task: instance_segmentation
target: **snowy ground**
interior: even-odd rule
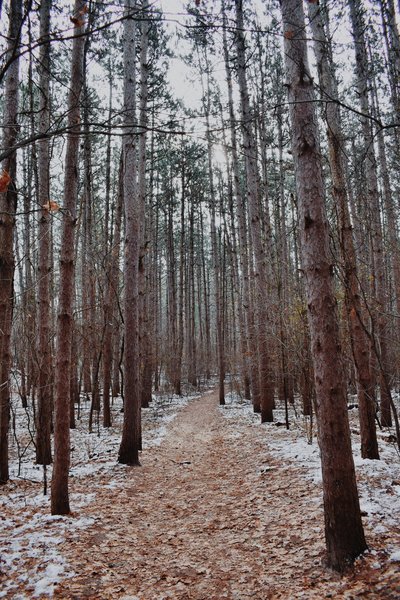
[[[88,434],[89,403],[82,402],[81,417],[77,424],[77,429],[71,432],[71,477],[82,483],[81,492],[71,494],[70,502],[73,513],[70,517],[51,517],[49,496],[43,496],[43,468],[34,464],[33,417],[31,410],[23,410],[16,398],[13,407],[16,431],[10,435],[11,481],[0,490],[0,598],[13,598],[17,600],[52,597],[58,582],[74,577],[74,572],[58,549],[67,532],[78,540],[81,531],[94,524],[96,517],[85,515],[85,506],[96,504],[96,493],[102,488],[115,489],[124,485],[127,468],[116,462],[121,433],[122,416],[120,400],[113,405],[113,427],[106,431],[100,426],[95,428],[96,433]],[[385,548],[386,559],[395,563],[400,562],[399,536],[393,537],[392,532],[400,530],[400,457],[391,432],[379,432],[380,461],[362,460],[360,456],[357,411],[352,409],[349,413],[353,438],[353,446],[363,517],[368,531],[387,541]],[[311,439],[310,422],[290,408],[290,430],[271,424],[265,425],[265,450],[281,463],[283,469],[293,464],[304,470],[304,477],[317,484],[322,480],[315,430]],[[178,412],[199,394],[185,397],[165,396],[154,397],[151,407],[143,410],[143,450],[159,445]],[[250,404],[242,401],[237,395],[229,393],[221,413],[227,418],[239,419],[254,427],[260,428],[259,416],[254,414]],[[283,410],[276,410],[275,422],[284,423]],[[28,595],[19,593],[21,586],[30,590]],[[381,568],[378,556],[374,568]],[[51,467],[46,476],[51,481]],[[238,434],[233,427],[231,437]],[[269,470],[268,463],[262,469]]]
[[[400,532],[400,455],[395,438],[395,430],[377,431],[379,446],[380,460],[366,460],[361,458],[358,419],[358,411],[353,409],[348,412],[352,434],[352,445],[363,521],[371,532],[384,536],[392,531]],[[280,424],[280,435],[275,435],[276,424],[268,424],[262,425],[269,430],[266,436],[266,450],[284,464],[296,464],[304,469],[304,476],[315,483],[321,483],[322,479],[319,450],[317,440],[315,423],[312,437],[309,418],[301,416],[300,409],[289,408],[290,428],[288,432],[282,424],[286,422],[284,410],[280,409],[274,411],[274,421]],[[254,414],[250,404],[241,400],[236,394],[232,393],[225,398],[227,407],[222,410],[228,418],[238,416],[259,427],[259,416]],[[400,563],[400,546],[389,541],[386,550],[389,560]],[[400,405],[399,394],[394,399],[399,411]],[[381,566],[377,562],[376,569]]]

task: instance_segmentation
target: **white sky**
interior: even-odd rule
[[[183,99],[186,106],[193,109],[200,109],[201,105],[201,88],[191,76],[190,68],[178,57],[170,60],[169,80],[171,87],[179,98]],[[171,32],[182,31],[177,22],[184,22],[187,11],[185,7],[186,2],[182,0],[156,0],[155,4],[161,6],[166,20],[169,25]],[[173,47],[173,51],[178,53],[184,51],[184,43],[181,39],[178,46]],[[174,43],[177,44],[176,38]]]

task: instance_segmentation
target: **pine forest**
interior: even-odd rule
[[[399,599],[400,585],[400,0],[0,0],[0,599],[159,600]]]

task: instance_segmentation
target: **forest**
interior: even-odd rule
[[[399,598],[400,585],[400,0],[93,0],[0,0],[0,598],[185,599]]]

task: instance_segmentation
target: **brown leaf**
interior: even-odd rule
[[[0,193],[6,192],[11,181],[11,178],[9,174],[6,170],[3,170],[3,172],[1,176],[0,177]]]
[[[70,20],[76,27],[80,27],[82,26],[84,21],[80,19],[73,16],[70,16]]]
[[[57,212],[60,208],[60,207],[57,202],[50,200],[46,203],[47,204],[42,205],[42,208],[48,211],[53,212]]]

